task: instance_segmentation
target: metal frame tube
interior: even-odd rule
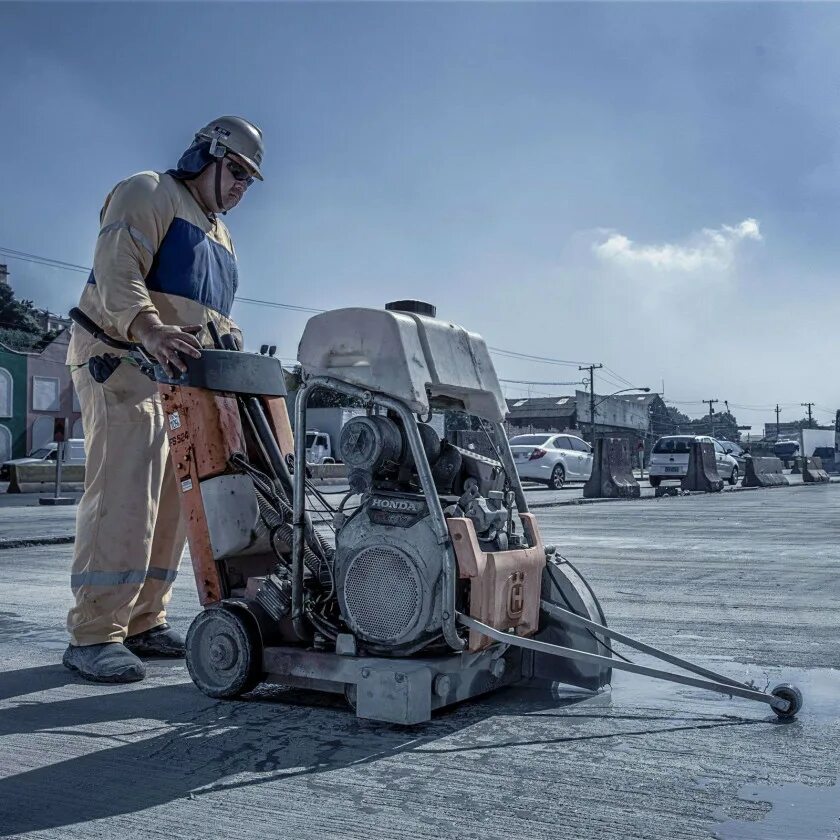
[[[520,514],[529,512],[527,501],[524,495],[524,491],[514,462],[507,435],[501,422],[497,421],[492,424],[495,431],[503,466],[513,487],[518,511]]]
[[[652,656],[717,682],[752,690],[750,686],[742,682],[732,679],[713,671],[703,668],[688,661],[643,643],[614,630],[542,599],[540,608],[558,619],[587,628],[607,637]]]
[[[465,626],[497,641],[542,653],[599,664],[612,668],[690,686],[764,703],[784,713],[790,709],[789,701],[757,690],[713,681],[700,679],[644,666],[553,644],[526,637],[521,637],[495,629],[473,618],[459,614],[458,619]]]
[[[292,621],[295,632],[302,641],[310,641],[312,634],[305,622],[303,606],[303,579],[306,511],[305,510],[305,483],[306,461],[305,449],[306,427],[306,408],[311,388],[305,381],[298,391],[295,407],[294,445],[295,449],[295,469],[293,477],[293,533],[292,556]]]

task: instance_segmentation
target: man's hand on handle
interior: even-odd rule
[[[203,329],[200,325],[181,327],[163,324],[156,313],[144,312],[138,315],[131,324],[130,331],[134,338],[144,346],[148,352],[156,358],[169,376],[175,376],[186,371],[186,365],[179,354],[196,358],[201,357],[201,345],[193,334]]]

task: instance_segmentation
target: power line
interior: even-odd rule
[[[87,274],[93,272],[91,267],[0,246],[0,255],[25,262]],[[488,349],[492,354],[511,359],[563,366],[588,366],[589,363],[578,360],[567,360],[510,350],[503,348],[488,346]],[[324,309],[242,296],[234,296],[236,302],[296,312],[306,312],[316,314],[328,311]],[[614,385],[626,384],[632,387],[632,383],[611,369],[607,368],[620,382],[616,382],[611,376],[601,375],[607,382]]]
[[[506,379],[500,378],[499,381],[506,383],[529,385],[554,386],[568,386],[585,384],[580,380],[565,382],[541,381],[520,380]]]
[[[632,388],[635,387],[633,383],[619,374],[607,365],[604,365],[604,370],[605,370],[617,378],[622,383]],[[602,378],[604,376],[602,373]]]
[[[91,268],[75,264],[18,251],[0,246],[0,254],[20,261],[39,264],[55,268],[59,268],[82,273],[90,273]]]
[[[239,302],[253,304],[264,306],[271,308],[277,308],[294,311],[307,312],[318,314],[328,311],[327,310],[307,307],[302,306],[245,297],[235,296],[234,301]]]
[[[588,364],[580,361],[565,360],[541,356],[513,351],[487,345],[491,352],[502,355],[525,360],[559,365],[576,366]]]

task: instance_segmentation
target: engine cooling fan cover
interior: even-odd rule
[[[340,590],[340,601],[345,620],[356,635],[371,642],[386,645],[404,644],[423,632],[427,588],[419,572],[417,564],[410,554],[398,547],[383,543],[375,543],[366,546],[354,554],[346,565]]]

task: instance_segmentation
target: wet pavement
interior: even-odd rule
[[[154,662],[144,683],[115,687],[87,685],[57,664],[66,642],[63,631],[70,545],[0,551],[0,836],[63,838],[407,838],[660,838],[838,840],[840,827],[840,488],[837,484],[645,502],[555,507],[538,511],[543,534],[588,577],[613,627],[760,687],[790,680],[804,689],[805,707],[797,720],[780,724],[767,706],[615,671],[612,690],[596,696],[523,687],[463,704],[421,726],[408,728],[358,721],[340,699],[282,688],[262,689],[248,702],[215,702],[194,689],[182,662]],[[171,601],[171,622],[184,631],[198,607],[186,558]],[[651,664],[648,658],[624,651],[635,661]]]

